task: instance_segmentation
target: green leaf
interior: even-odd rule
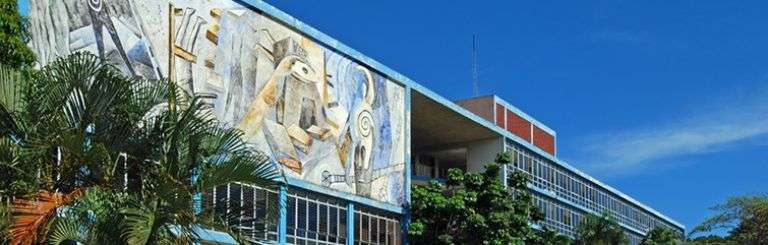
[[[79,223],[76,219],[72,218],[58,218],[54,220],[54,224],[49,234],[48,238],[47,243],[53,245],[66,244],[69,242],[77,242],[87,244],[87,236],[82,232],[87,229],[86,225]]]

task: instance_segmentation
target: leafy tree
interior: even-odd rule
[[[708,235],[706,236],[702,236],[691,239],[690,239],[685,243],[688,245],[735,245],[739,244],[729,238],[713,235]]]
[[[696,234],[710,232],[718,230],[728,230],[729,236],[725,238],[740,244],[768,244],[768,195],[750,195],[729,198],[726,203],[715,206],[710,209],[719,213],[707,218],[693,229],[690,234]]]
[[[545,245],[568,245],[572,243],[570,238],[546,227],[538,231],[538,239],[532,244]]]
[[[172,82],[136,80],[124,76],[114,67],[87,53],[78,53],[59,59],[40,71],[30,75],[7,68],[0,69],[0,165],[2,194],[15,199],[11,206],[14,219],[9,231],[13,241],[41,242],[47,239],[84,243],[137,244],[178,243],[195,239],[194,230],[200,227],[227,227],[220,219],[210,218],[207,211],[198,212],[200,194],[219,185],[236,182],[274,188],[279,175],[262,154],[246,143],[239,130],[225,126],[216,120],[210,107],[201,98],[187,94]],[[128,183],[122,181],[128,171]]]
[[[35,60],[34,54],[25,44],[28,40],[28,34],[25,28],[25,19],[19,14],[18,9],[17,0],[0,0],[0,64],[11,67],[16,68],[24,67],[32,65]]]
[[[529,224],[537,215],[537,210],[532,203],[532,196],[527,187],[528,177],[524,173],[518,172],[512,173],[509,179],[507,189],[499,177],[502,165],[509,163],[510,155],[506,152],[497,154],[495,163],[487,164],[484,173],[465,173],[461,170],[451,169],[445,185],[433,180],[426,186],[414,186],[412,194],[412,222],[409,228],[410,241],[415,244],[475,244],[481,242],[485,244],[522,244],[536,239],[536,232]]]
[[[581,221],[576,231],[577,235],[576,244],[585,245],[610,245],[629,244],[628,238],[614,217],[607,213],[604,213],[599,216],[592,214],[587,214]]]
[[[682,244],[682,239],[681,235],[674,231],[668,228],[662,227],[656,227],[649,231],[643,239],[641,243],[643,245],[678,245]]]

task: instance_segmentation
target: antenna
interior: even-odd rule
[[[479,95],[478,88],[478,83],[479,77],[478,70],[477,51],[479,44],[479,39],[477,35],[473,34],[472,59],[472,85],[473,97],[477,97]]]

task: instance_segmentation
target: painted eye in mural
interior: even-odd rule
[[[315,79],[314,77],[315,73],[314,69],[307,64],[303,62],[295,62],[291,68],[291,70],[293,74],[298,76],[304,80],[305,82],[309,82]]]
[[[102,1],[100,0],[88,0],[88,4],[91,9],[98,12],[99,11],[101,10],[102,6]]]

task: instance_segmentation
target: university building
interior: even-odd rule
[[[653,227],[664,226],[684,233],[684,226],[655,210],[580,171],[556,157],[556,132],[495,95],[451,101],[266,3],[258,0],[29,0],[31,45],[42,65],[77,51],[89,51],[111,62],[128,75],[150,79],[170,78],[190,93],[204,95],[221,121],[243,130],[248,141],[265,154],[286,177],[282,187],[274,190],[234,183],[218,187],[203,196],[203,204],[227,218],[230,225],[245,232],[251,239],[272,241],[283,244],[407,244],[404,228],[408,218],[411,185],[444,179],[449,168],[479,171],[501,151],[513,152],[514,161],[505,168],[500,179],[515,171],[524,171],[532,176],[531,188],[537,205],[546,213],[546,219],[534,225],[553,229],[572,237],[584,214],[608,212],[616,217],[634,245]]]

